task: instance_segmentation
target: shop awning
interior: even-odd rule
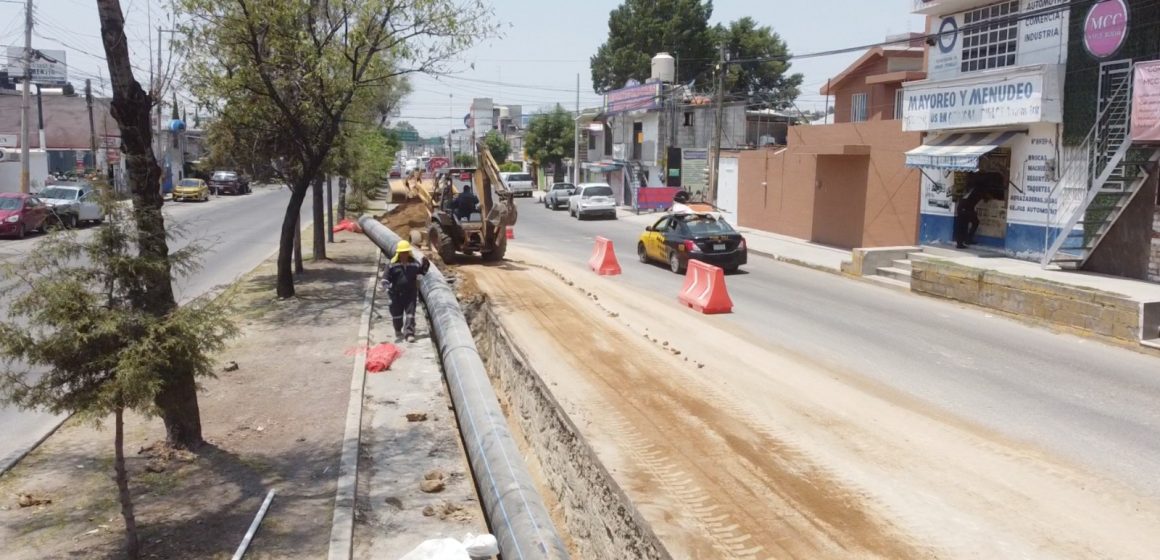
[[[598,162],[584,162],[581,164],[584,169],[595,172],[604,173],[608,173],[620,168],[622,164],[617,162],[605,161],[600,161]]]
[[[938,137],[932,142],[906,152],[906,167],[925,168],[960,171],[978,171],[980,158],[995,149],[1008,143],[1015,135],[1024,133],[1021,131],[1002,131],[1004,132],[950,134]]]

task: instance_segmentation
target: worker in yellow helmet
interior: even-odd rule
[[[426,274],[431,263],[426,259],[417,260],[413,257],[411,243],[401,239],[397,244],[389,266],[388,266],[385,279],[390,300],[389,308],[395,333],[395,341],[401,343],[404,339],[409,342],[415,342],[415,317],[418,295],[419,277]]]

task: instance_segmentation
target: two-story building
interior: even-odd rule
[[[1050,216],[1058,204],[1053,199],[1060,172],[1065,66],[1068,60],[1069,0],[915,0],[915,13],[928,15],[927,79],[905,83],[901,95],[904,130],[925,133],[924,145],[907,153],[906,165],[922,172],[919,239],[924,244],[955,242],[955,212],[961,198],[970,193],[983,198],[976,208],[980,222],[973,240],[962,239],[1015,256],[1034,257],[1044,254]]]

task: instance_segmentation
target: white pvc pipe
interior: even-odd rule
[[[233,556],[231,560],[241,560],[245,553],[269,507],[275,494],[275,490],[271,489],[268,493],[255,518],[252,522],[244,538],[239,547]]]

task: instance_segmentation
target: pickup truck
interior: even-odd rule
[[[242,174],[232,171],[219,170],[214,172],[209,181],[209,187],[213,194],[220,195],[227,193],[234,195],[249,194],[251,191],[249,179]]]
[[[104,216],[98,200],[96,191],[90,185],[82,183],[57,183],[41,190],[37,196],[51,211],[64,227],[72,228],[84,222],[99,222],[103,220]]]
[[[507,172],[499,174],[506,187],[516,196],[530,197],[533,195],[534,187],[531,175],[526,173],[518,172]]]

